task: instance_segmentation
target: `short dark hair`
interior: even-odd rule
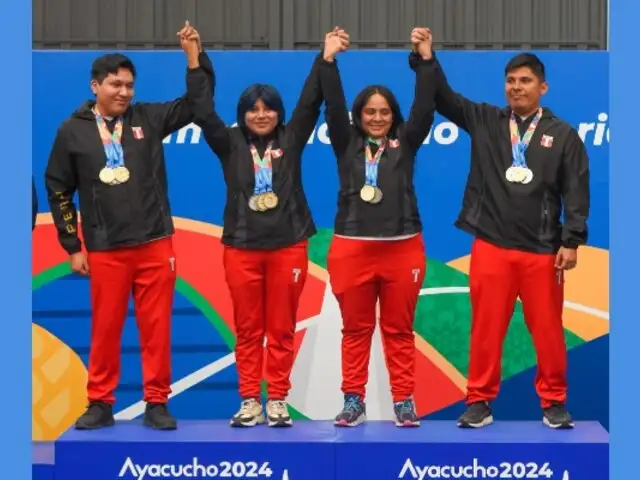
[[[115,53],[106,54],[98,58],[93,62],[91,70],[91,79],[94,80],[101,84],[109,74],[116,74],[121,69],[125,69],[130,71],[135,80],[136,75],[136,71],[132,61],[123,54]]]
[[[507,64],[505,68],[505,77],[514,70],[525,67],[528,67],[541,82],[546,81],[546,76],[544,63],[535,54],[529,53],[521,53],[512,58]]]
[[[254,84],[247,87],[241,94],[237,106],[237,122],[240,127],[245,127],[245,114],[252,109],[258,100],[261,99],[267,107],[277,112],[278,116],[278,125],[281,126],[285,124],[285,107],[281,95],[275,87],[265,84]]]
[[[375,94],[379,94],[387,100],[393,116],[392,125],[389,133],[391,137],[396,137],[398,126],[402,124],[404,120],[399,104],[395,96],[390,89],[382,85],[371,85],[364,88],[355,98],[352,107],[352,120],[355,126],[364,134],[364,130],[361,121],[362,110],[370,98]]]

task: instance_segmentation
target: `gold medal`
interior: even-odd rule
[[[270,193],[265,194],[263,203],[267,209],[274,209],[278,206],[279,200],[276,194],[272,192],[268,192]]]
[[[108,167],[104,167],[100,172],[99,177],[102,182],[109,185],[113,185],[115,183],[116,179],[114,169]]]
[[[370,203],[377,204],[381,202],[383,197],[382,191],[377,187],[374,187],[374,197],[371,201]]]
[[[130,177],[130,173],[128,169],[126,167],[122,166],[123,167],[118,167],[114,169],[115,180],[119,183],[124,183],[128,181]]]
[[[367,202],[371,202],[375,197],[375,190],[373,186],[369,185],[364,185],[366,186],[363,186],[360,192],[360,196],[363,201]]]
[[[514,168],[516,168],[512,166],[508,168],[506,172],[506,180],[512,183],[514,182]]]
[[[257,201],[257,207],[259,211],[263,212],[267,210],[267,206],[266,208],[264,201],[265,199],[265,195],[263,194],[262,194],[258,196]]]
[[[257,202],[258,198],[256,195],[252,195],[249,200],[248,204],[249,208],[253,211],[258,211],[258,209]]]

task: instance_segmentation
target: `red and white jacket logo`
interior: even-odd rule
[[[140,127],[132,127],[133,135],[135,139],[142,139],[144,138],[144,134],[142,128]]]
[[[547,135],[543,135],[541,141],[541,145],[544,147],[548,148],[552,147],[554,137]]]

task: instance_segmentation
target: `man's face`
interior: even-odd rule
[[[546,83],[541,81],[529,67],[523,67],[513,70],[507,74],[505,82],[505,92],[508,103],[512,110],[518,114],[523,115],[529,115],[539,107],[541,96],[547,93],[548,87]]]
[[[101,114],[114,117],[123,114],[129,106],[134,94],[134,79],[131,71],[127,69],[119,69],[116,74],[109,74],[100,84],[96,80],[92,80],[91,85],[92,90],[96,96],[96,101]]]

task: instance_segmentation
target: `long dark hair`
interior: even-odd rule
[[[239,127],[246,131],[245,114],[252,109],[257,101],[261,99],[267,107],[277,112],[278,116],[278,126],[282,127],[285,123],[285,110],[281,95],[274,86],[263,84],[253,84],[245,89],[240,96],[237,106],[237,122]]]
[[[375,94],[379,94],[385,98],[388,103],[391,110],[393,118],[391,127],[388,135],[394,139],[397,135],[397,130],[404,120],[399,104],[394,94],[387,87],[380,85],[370,85],[363,89],[356,97],[352,106],[352,120],[354,124],[363,135],[367,134],[362,126],[361,119],[362,110],[370,98]]]

